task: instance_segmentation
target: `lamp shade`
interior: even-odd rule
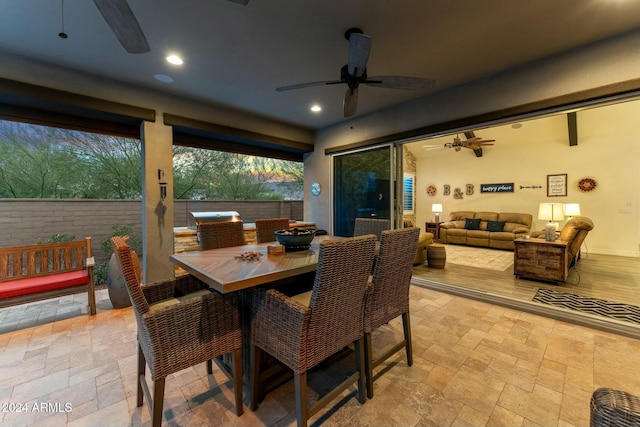
[[[539,208],[538,219],[543,220],[551,221],[555,221],[564,220],[563,207],[561,203],[540,203]]]
[[[443,210],[442,204],[432,204],[432,212],[436,213],[440,213],[444,211]]]
[[[570,217],[576,216],[580,216],[581,215],[580,206],[578,203],[568,203],[564,205],[564,215]]]

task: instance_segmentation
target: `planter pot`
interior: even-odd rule
[[[130,298],[126,286],[126,282],[121,268],[116,258],[115,254],[112,254],[108,267],[107,278],[107,285],[109,297],[114,308],[123,308],[131,306]]]

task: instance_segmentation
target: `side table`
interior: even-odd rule
[[[549,242],[544,239],[535,238],[525,239],[519,238],[514,240],[514,275],[518,278],[525,278],[560,283],[565,282],[568,275],[569,254],[568,247],[568,243],[560,240]]]
[[[425,225],[425,231],[428,232],[432,233],[434,236],[434,241],[438,241],[440,240],[439,233],[440,225],[444,222],[426,222]]]

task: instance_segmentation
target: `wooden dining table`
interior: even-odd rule
[[[327,240],[341,238],[333,236],[323,235],[316,236],[307,250],[295,251],[287,251],[279,255],[268,254],[268,246],[277,243],[273,242],[179,253],[170,256],[170,261],[205,283],[211,288],[222,293],[234,292],[297,277],[315,271],[317,267],[320,243]],[[253,260],[244,259],[239,256],[250,252],[263,254],[257,259]]]
[[[241,321],[243,332],[243,375],[245,383],[249,384],[249,360],[251,296],[254,287],[278,285],[316,272],[321,242],[333,239],[341,239],[341,237],[324,235],[316,236],[307,250],[290,251],[277,255],[268,254],[268,247],[277,243],[273,242],[178,253],[170,256],[170,261],[206,284],[212,289],[222,293],[239,292],[241,305]],[[274,366],[274,359],[263,358],[264,372],[260,375],[263,390],[271,390],[291,378],[290,372]],[[228,373],[231,373],[229,356],[214,359],[218,365]],[[250,252],[263,254],[256,260],[238,258]]]

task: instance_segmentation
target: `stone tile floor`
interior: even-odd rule
[[[589,398],[596,387],[607,386],[632,392],[640,392],[640,341],[531,314],[413,286],[411,290],[411,315],[414,350],[414,365],[408,368],[403,352],[392,358],[375,383],[375,397],[361,406],[356,400],[354,387],[311,419],[311,425],[346,426],[583,426],[589,425]],[[150,426],[148,407],[135,408],[136,365],[135,322],[131,308],[112,309],[106,289],[98,292],[98,315],[87,316],[84,296],[67,297],[0,310],[0,426]],[[218,368],[208,378],[204,364],[167,378],[164,426],[295,426],[293,386],[290,382],[268,394],[255,413],[246,408],[241,418],[234,415],[232,387]],[[401,323],[397,319],[374,334],[374,346],[381,349],[401,334]],[[311,388],[317,390],[337,375],[333,366],[310,374]]]

